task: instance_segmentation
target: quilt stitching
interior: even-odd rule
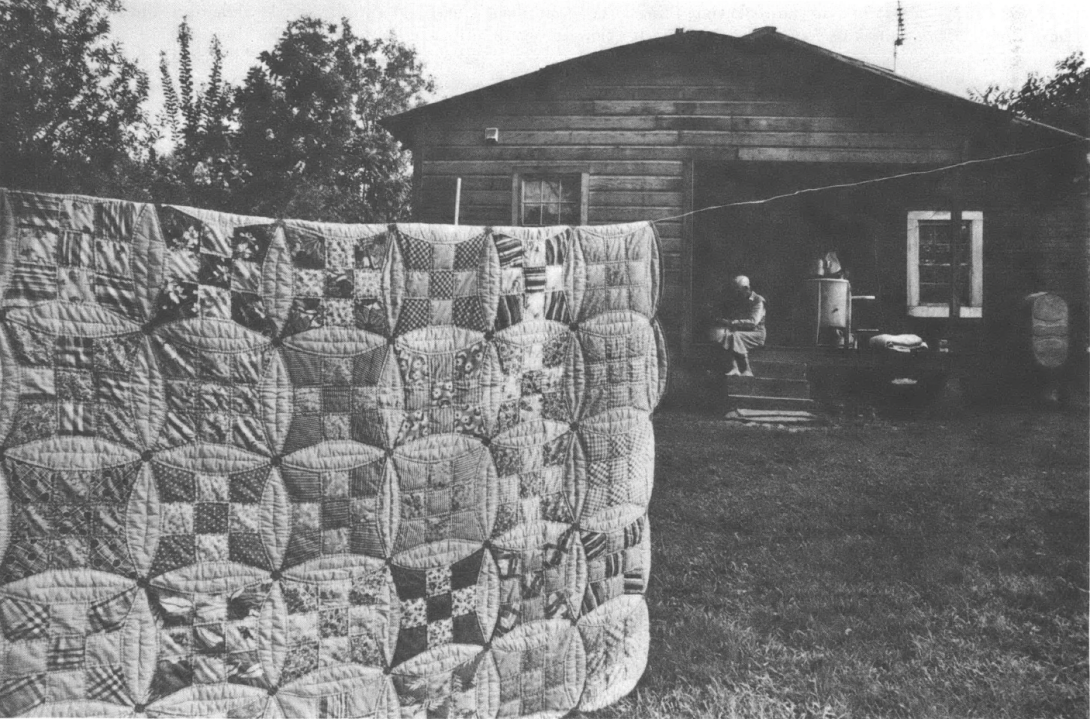
[[[494,329],[500,330],[525,320],[544,319],[567,323],[571,321],[564,284],[564,267],[570,260],[570,234],[564,234],[539,240],[522,239],[500,234],[493,234],[500,265],[500,283],[499,302]]]
[[[87,567],[129,576],[134,570],[128,550],[126,534],[126,506],[141,466],[139,462],[96,470],[52,470],[7,458],[3,464],[13,511],[11,522],[11,539],[0,565],[0,581],[9,582],[49,570]]]
[[[5,293],[5,300],[19,300],[33,303],[50,300],[98,304],[131,319],[137,319],[136,290],[131,274],[132,237],[136,206],[118,203],[92,202],[11,192],[17,228],[16,262],[11,282]]]
[[[288,226],[286,232],[294,274],[292,300],[284,330],[285,336],[316,327],[331,326],[353,327],[381,334],[387,334],[386,305],[383,292],[382,279],[389,243],[388,233],[382,233],[358,238],[330,237]]]
[[[454,244],[432,243],[398,233],[398,240],[405,262],[405,290],[395,334],[401,334],[430,325],[454,325],[480,331],[487,330],[478,277],[484,258],[486,234]]]

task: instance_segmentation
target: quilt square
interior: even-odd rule
[[[54,435],[93,435],[109,439],[131,447],[139,445],[132,401],[132,374],[136,356],[144,350],[140,334],[91,338],[49,334],[9,322],[6,327],[12,342],[14,358],[25,378],[19,393],[14,424],[7,443],[14,445]]]
[[[139,319],[131,267],[131,252],[137,205],[130,203],[99,201],[13,192],[8,194],[12,201],[18,244],[13,275],[3,297],[18,305],[48,300],[99,304],[134,320]]]
[[[399,552],[425,543],[450,539],[464,539],[468,541],[482,541],[487,539],[491,526],[486,498],[495,491],[492,464],[485,447],[466,438],[444,435],[410,445],[394,453],[394,463],[400,491],[400,523],[394,551]]]
[[[87,568],[127,575],[134,571],[127,544],[124,521],[127,503],[141,466],[139,462],[96,470],[53,470],[9,458],[3,462],[12,510],[9,543],[0,564],[0,580],[10,582],[49,570]]]
[[[520,423],[540,419],[568,422],[572,420],[572,409],[566,394],[566,366],[575,342],[566,326],[526,325],[508,331],[494,340],[502,377],[502,389],[495,430],[502,432]]]
[[[494,536],[504,533],[518,525],[541,520],[570,523],[575,520],[566,485],[566,474],[574,436],[567,430],[550,437],[544,430],[519,437],[500,435],[491,443],[490,448],[499,478],[499,491],[496,521],[493,531]]]
[[[286,656],[280,682],[286,684],[318,669],[341,664],[357,664],[374,668],[386,668],[387,662],[386,649],[396,631],[388,571],[383,567],[375,570],[353,570],[349,576],[342,579],[316,579],[312,581],[284,579],[281,586],[287,610]]]
[[[394,347],[404,389],[406,415],[395,441],[399,444],[435,434],[453,432],[480,437],[487,436],[495,398],[495,357],[488,341],[473,342],[465,346],[447,348],[438,343],[434,345],[415,340],[398,342]]]
[[[379,526],[379,514],[384,480],[385,458],[381,457],[350,469],[321,471],[285,464],[281,471],[292,505],[292,525],[284,560],[284,567],[294,566],[319,557],[349,554],[383,556],[385,548]]]
[[[571,321],[568,302],[564,286],[564,266],[570,262],[571,232],[566,230],[562,233],[548,238],[521,238],[499,233],[492,234],[500,264],[501,286],[494,326],[497,331],[526,320],[544,319],[567,323]]]
[[[574,554],[578,537],[574,529],[560,525],[540,525],[497,541],[491,550],[499,572],[500,600],[495,636],[499,637],[526,623],[544,619],[564,619],[573,620],[579,616],[580,593],[582,589],[582,558]]]
[[[159,637],[159,651],[149,693],[152,701],[190,686],[204,684],[238,684],[262,688],[269,687],[259,655],[262,649],[260,615],[271,589],[271,583],[256,583],[225,593],[182,592],[153,585],[147,590],[149,604],[156,619]]]
[[[408,611],[403,611],[394,662],[399,664],[425,651],[451,643],[484,645],[485,640],[477,614],[477,585],[480,580],[484,550],[479,550],[471,555],[452,564],[424,570],[410,569],[393,564],[391,569],[399,598]]]
[[[205,351],[155,334],[152,339],[164,380],[167,416],[162,435],[169,447],[199,441],[218,444],[229,444],[260,453],[267,453],[267,438],[258,397],[258,388],[275,350],[267,346],[231,353]]]
[[[604,531],[583,531],[581,537],[588,565],[588,583],[582,602],[582,614],[586,614],[613,598],[625,594],[643,594],[646,589],[646,581],[650,551],[646,535],[646,516],[642,516],[624,525]]]
[[[657,401],[658,371],[654,331],[646,319],[634,313],[609,313],[593,319],[581,326],[578,333],[584,368],[584,398],[581,415],[589,416],[620,407],[631,407],[649,412]]]
[[[487,233],[453,244],[434,243],[399,233],[397,239],[405,265],[405,290],[396,330],[399,335],[425,326],[450,324],[481,331],[488,329],[482,299],[483,288],[479,287],[479,274],[485,261]]]
[[[50,604],[7,596],[0,598],[0,625],[12,656],[22,657],[23,663],[7,662],[0,687],[0,713],[10,716],[46,702],[92,698],[129,706],[133,702],[122,673],[123,627],[129,616],[136,594],[133,588],[99,600]]]
[[[159,494],[161,512],[159,545],[152,563],[151,575],[155,575],[198,562],[232,561],[264,569],[272,569],[271,560],[261,538],[258,514],[258,508],[270,471],[269,465],[222,475],[202,474],[158,462],[152,462],[152,471]]]
[[[285,230],[295,276],[290,307],[283,334],[288,335],[323,326],[340,326],[357,328],[380,334],[387,334],[386,305],[380,280],[387,261],[389,242],[387,233],[378,225],[359,236],[329,236],[307,228],[289,224]]]
[[[269,316],[260,292],[261,269],[276,231],[275,224],[236,227],[231,232],[209,225],[173,208],[165,207],[160,209],[160,222],[166,244],[168,257],[165,281],[158,298],[155,322],[160,323],[187,318],[232,319],[246,327],[267,335],[275,334],[275,326]]]
[[[284,450],[288,453],[328,440],[352,440],[367,444],[383,446],[387,444],[387,424],[394,428],[403,403],[403,395],[399,387],[391,383],[393,368],[386,365],[395,361],[388,345],[382,344],[354,355],[342,356],[325,356],[288,346],[282,351],[294,392],[293,414]]]

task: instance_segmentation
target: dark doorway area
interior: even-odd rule
[[[877,248],[903,244],[904,222],[896,201],[890,198],[892,187],[880,192],[877,186],[825,190],[760,204],[705,211],[694,216],[693,321],[695,341],[703,342],[715,307],[730,277],[740,273],[749,276],[755,290],[768,300],[768,345],[802,347],[813,340],[805,328],[803,281],[813,275],[815,261],[834,251],[850,276],[855,294],[880,294],[881,267],[895,266],[896,258],[879,258]],[[895,174],[900,168],[836,164],[723,162],[719,163],[697,163],[695,170],[694,205],[696,209],[793,193],[803,189],[845,184]]]

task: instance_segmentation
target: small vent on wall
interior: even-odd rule
[[[486,128],[484,132],[484,139],[487,144],[494,144],[498,143],[499,139],[499,132],[498,128]]]

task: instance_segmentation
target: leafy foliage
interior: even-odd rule
[[[1041,122],[1085,136],[1090,136],[1090,68],[1086,65],[1083,52],[1075,52],[1056,63],[1054,75],[1046,78],[1032,73],[1020,88],[1003,90],[996,85],[989,86],[982,92],[970,91],[972,99],[1012,112],[1023,117]]]
[[[109,16],[120,9],[120,0],[6,0],[0,4],[0,185],[40,190],[132,194],[139,183],[139,163],[145,160],[149,127],[142,107],[148,95],[148,78],[133,61],[126,58],[119,45],[109,39]]]
[[[173,140],[173,151],[157,162],[156,196],[159,200],[223,208],[230,207],[231,190],[239,181],[232,141],[236,127],[235,88],[222,78],[224,54],[219,38],[213,35],[210,46],[212,64],[207,82],[196,88],[191,50],[193,33],[184,17],[177,34],[179,57],[178,81],[176,86],[165,51],[161,53],[159,67],[164,96],[164,112],[160,122]]]
[[[239,122],[237,150],[243,177],[235,200],[247,212],[349,222],[388,220],[401,216],[407,207],[410,187],[407,159],[394,139],[376,123],[381,117],[407,109],[425,93],[433,90],[433,82],[424,73],[414,51],[394,38],[373,41],[356,36],[346,18],[337,24],[305,16],[290,23],[273,50],[260,54],[260,64],[251,68],[237,99]]]

